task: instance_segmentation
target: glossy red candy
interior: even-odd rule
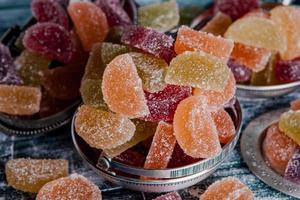
[[[189,156],[186,154],[184,152],[178,144],[176,144],[172,155],[171,159],[168,164],[168,168],[174,168],[188,165],[196,162],[201,160],[202,159],[196,158],[192,158],[194,157]]]
[[[285,61],[281,60],[276,63],[275,69],[275,73],[276,77],[280,82],[287,83],[296,81],[300,81],[300,60]]]
[[[250,69],[236,61],[232,59],[230,59],[227,64],[229,68],[230,68],[233,73],[237,83],[242,83],[250,81],[251,75],[252,73]]]

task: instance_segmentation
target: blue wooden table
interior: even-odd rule
[[[42,136],[31,138],[9,137],[0,133],[0,200],[35,199],[32,195],[14,190],[6,185],[4,170],[4,164],[8,159],[24,157],[39,158],[62,158],[70,161],[70,168],[71,172],[82,174],[97,184],[102,189],[106,189],[114,186],[105,181],[84,164],[81,159],[77,154],[71,140],[70,133],[70,126],[66,127],[46,136]],[[239,144],[231,155],[211,177],[195,186],[184,190],[180,192],[183,198],[188,200],[197,199],[195,196],[203,191],[206,186],[219,179],[229,176],[234,176],[240,179],[252,189],[255,195],[255,199],[262,200],[287,200],[294,199],[272,189],[252,175],[243,161],[240,154]],[[30,17],[29,0],[0,0],[0,34],[2,34],[6,29],[15,24],[21,25]],[[252,102],[248,101],[242,101],[243,112],[245,117],[243,121],[243,129],[250,120],[267,111],[281,107],[286,107],[291,99],[300,98],[300,92],[283,97]],[[114,199],[112,200],[130,199],[135,200],[142,199],[142,193],[123,189],[112,192],[107,191],[103,193],[104,200]],[[185,3],[203,3],[206,1],[192,0],[181,2]],[[154,195],[146,194],[146,199],[151,199]]]

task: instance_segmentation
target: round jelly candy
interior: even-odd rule
[[[293,155],[291,159],[289,161],[286,168],[284,176],[287,179],[298,184],[300,184],[300,149],[298,149]]]
[[[227,64],[228,66],[231,70],[235,78],[236,82],[240,83],[244,83],[250,81],[251,77],[251,70],[237,61],[233,59],[230,59]]]
[[[291,105],[291,109],[297,111],[295,110],[300,110],[300,99],[296,99],[298,100],[295,100],[290,103]]]
[[[275,68],[275,75],[278,80],[283,83],[288,83],[298,81],[300,81],[300,61],[298,60],[296,60],[286,61],[281,60],[277,62]]]
[[[284,132],[287,136],[294,140],[299,146],[300,144],[300,110],[296,111],[289,111],[284,113],[280,116],[279,125],[280,131]]]

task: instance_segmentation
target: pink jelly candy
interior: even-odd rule
[[[60,25],[66,28],[67,30],[69,27],[69,21],[68,16],[62,5],[57,1],[49,0],[32,0],[31,4],[31,8],[32,14],[36,19],[39,22],[52,22]]]
[[[121,4],[120,0],[98,0],[94,3],[97,5],[101,8],[106,15],[108,23],[110,27],[121,25],[121,26],[130,25],[132,24],[132,22],[130,18],[126,12],[123,8]]]
[[[23,40],[23,43],[26,48],[31,51],[41,55],[47,58],[67,63],[71,61],[74,50],[74,46],[71,39],[70,33],[66,29],[59,25],[49,22],[45,22],[43,23],[38,23],[29,28],[25,33]]]
[[[173,168],[185,166],[196,162],[201,160],[202,159],[196,158],[192,158],[194,157],[189,156],[186,154],[184,152],[178,144],[178,142],[175,146],[172,156],[170,162],[169,160],[168,168]]]
[[[295,111],[298,110],[300,110],[300,99],[296,99],[298,100],[295,100],[290,103],[291,105],[291,109]]]
[[[284,177],[289,180],[298,184],[300,184],[300,149],[298,149],[293,155],[291,159],[289,161],[287,167],[285,171]]]
[[[163,90],[158,92],[152,93],[145,91],[145,94],[150,114],[144,118],[144,120],[149,121],[155,122],[162,121],[172,121],[173,119],[174,114],[178,104],[184,99],[190,96],[191,96],[192,92],[190,87],[186,87],[173,85],[169,85]]]
[[[275,70],[275,75],[278,80],[284,83],[294,82],[295,81],[299,81],[300,79],[300,60],[290,61],[285,61],[281,60],[276,63]]]
[[[238,83],[242,83],[250,81],[252,72],[251,71],[249,68],[241,64],[237,61],[233,59],[230,59],[227,64],[228,66],[231,70],[234,75],[235,78]]]
[[[130,26],[128,27],[127,27],[123,35],[122,34],[121,42],[128,45],[136,48],[141,50],[145,52],[161,58],[167,61],[168,62],[172,61],[171,60],[175,55],[173,44],[174,41],[172,37],[166,35],[153,29],[140,26]]]
[[[165,194],[158,197],[152,200],[182,200],[182,199],[178,193],[176,192],[171,192],[166,194]]]

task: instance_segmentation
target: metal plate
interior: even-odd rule
[[[258,178],[271,187],[288,195],[298,198],[300,198],[300,185],[297,184],[285,179],[270,168],[266,163],[263,157],[261,149],[263,140],[265,136],[265,132],[268,127],[278,121],[279,118],[282,113],[288,110],[288,108],[284,108],[266,113],[258,117],[249,123],[242,135],[241,140],[241,150],[242,156],[244,160],[248,166],[251,172],[257,176]]]

